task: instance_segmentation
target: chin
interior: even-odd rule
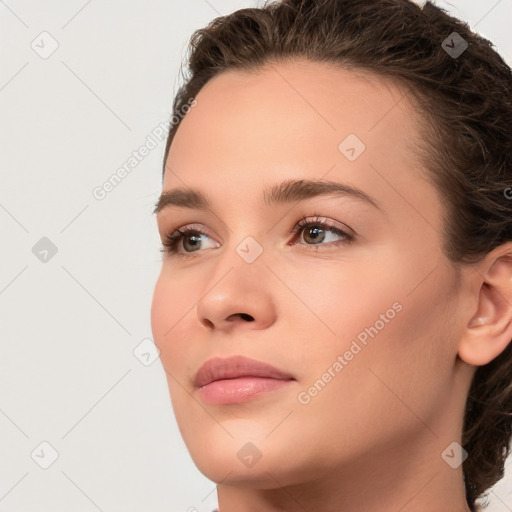
[[[271,489],[300,482],[315,477],[311,474],[311,468],[298,459],[299,454],[290,457],[290,448],[275,438],[272,443],[264,439],[268,432],[262,436],[260,441],[249,442],[246,436],[242,439],[238,437],[232,438],[217,425],[217,429],[221,438],[201,437],[205,444],[199,443],[189,447],[189,452],[195,465],[204,476],[215,483],[235,486],[240,485],[248,488]]]

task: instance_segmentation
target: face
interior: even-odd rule
[[[416,115],[403,90],[388,81],[319,63],[296,61],[267,67],[256,73],[226,72],[213,79],[197,94],[197,103],[184,118],[170,149],[163,187],[164,193],[177,188],[196,189],[209,200],[208,209],[195,202],[166,205],[156,216],[162,241],[181,227],[193,229],[175,243],[176,252],[165,253],[154,292],[151,315],[153,333],[166,374],[175,417],[188,450],[200,471],[213,481],[264,487],[297,483],[317,478],[332,468],[350,468],[367,456],[383,459],[400,446],[436,442],[431,430],[454,404],[453,385],[456,357],[457,278],[441,249],[442,204],[437,190],[422,178],[422,169],[411,148],[421,138]],[[239,399],[231,403],[213,402],[193,384],[197,371],[208,359],[241,355],[273,366],[294,378],[265,392],[243,395],[252,384],[240,381]],[[308,182],[339,185],[340,192],[304,185]]]

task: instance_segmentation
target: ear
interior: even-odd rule
[[[487,364],[503,352],[512,340],[512,242],[501,246],[490,252],[478,266],[474,267],[476,279],[479,281],[477,307],[464,330],[459,341],[458,354],[461,359],[471,365],[479,366]]]

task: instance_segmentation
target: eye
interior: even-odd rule
[[[313,250],[318,251],[320,245],[336,246],[345,245],[355,241],[355,235],[340,228],[335,221],[323,219],[316,216],[312,218],[305,218],[298,222],[293,230],[293,234],[302,233],[301,239],[305,240],[307,243],[299,245],[305,245],[308,250]],[[326,239],[326,233],[332,233],[343,239],[327,244],[323,243]]]
[[[298,222],[292,231],[292,234],[305,233],[300,237],[307,243],[301,243],[298,245],[305,245],[307,249],[317,251],[321,245],[336,246],[345,245],[355,241],[355,235],[340,228],[335,221],[325,220],[317,216],[310,218],[304,218]],[[166,235],[162,243],[163,247],[162,252],[179,257],[194,257],[194,253],[202,252],[197,249],[200,245],[203,237],[210,238],[207,234],[191,226],[184,226],[170,234]],[[330,237],[325,235],[329,232],[342,239],[328,244],[324,243]],[[180,243],[185,250],[181,252],[178,250]],[[212,247],[219,247],[220,243],[214,242]]]
[[[210,238],[208,235],[197,229],[192,226],[185,226],[178,229],[171,234],[166,234],[162,243],[163,247],[164,248],[159,251],[180,257],[187,257],[192,255],[187,252],[183,253],[178,251],[178,246],[181,241],[184,248],[188,245],[193,249],[189,252],[199,252],[195,249],[200,245],[202,236]],[[215,242],[214,246],[218,247],[221,245]],[[189,240],[187,244],[185,242]]]

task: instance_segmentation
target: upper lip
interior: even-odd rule
[[[242,356],[232,356],[227,358],[215,357],[207,361],[201,366],[196,374],[194,381],[194,385],[198,388],[203,386],[211,382],[222,379],[231,379],[244,376],[263,377],[284,380],[295,380],[291,375],[272,366],[266,363]]]

